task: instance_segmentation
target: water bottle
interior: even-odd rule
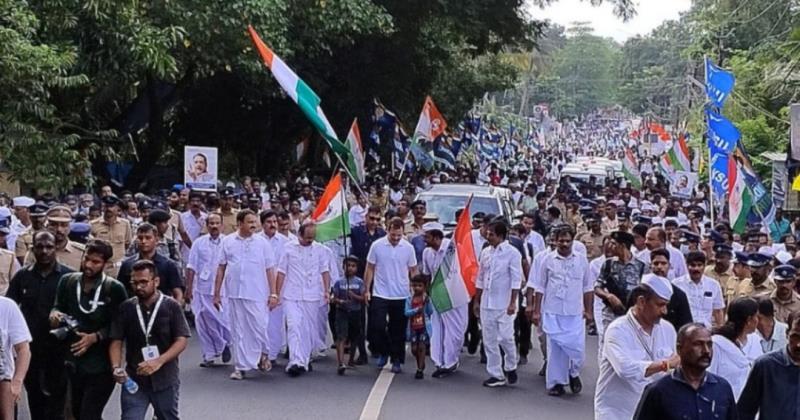
[[[128,393],[133,394],[137,393],[139,388],[138,385],[132,378],[128,377],[125,382],[123,386],[124,386],[124,388]]]

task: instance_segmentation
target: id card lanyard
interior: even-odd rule
[[[99,304],[99,300],[102,287],[106,279],[105,273],[103,274],[100,281],[96,286],[95,292],[92,300],[90,309],[88,310],[83,307],[81,303],[82,288],[81,285],[81,278],[76,283],[76,287],[77,303],[80,311],[87,315],[95,312]]]
[[[157,301],[153,311],[147,324],[145,324],[143,314],[141,309],[141,305],[137,303],[136,307],[139,324],[141,329],[145,336],[146,345],[149,346],[150,333],[153,327],[159,309],[162,302],[164,298],[164,295],[160,293],[160,295]]]

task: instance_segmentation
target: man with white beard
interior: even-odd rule
[[[220,356],[223,363],[228,363],[232,357],[229,345],[231,336],[226,313],[221,310],[216,310],[213,305],[214,283],[221,247],[222,237],[221,233],[222,225],[222,216],[218,213],[210,213],[206,219],[206,228],[209,233],[201,236],[194,242],[188,257],[185,299],[191,302],[191,306],[194,313],[197,332],[201,344],[203,361],[200,366],[209,367],[215,364]]]
[[[236,358],[235,370],[230,377],[235,380],[243,379],[246,372],[257,368],[262,371],[267,371],[272,368],[268,358],[269,347],[267,333],[269,315],[268,306],[273,307],[278,303],[278,294],[269,294],[269,290],[275,290],[275,282],[273,253],[269,244],[263,237],[255,234],[257,229],[257,217],[253,211],[246,209],[237,214],[238,231],[225,237],[222,241],[218,268],[215,283],[214,306],[220,309],[222,304],[221,294],[224,283],[228,306],[231,330]]]
[[[312,370],[310,362],[314,346],[318,343],[319,313],[320,306],[328,304],[328,292],[330,288],[329,259],[323,246],[315,241],[316,229],[314,225],[308,223],[300,226],[298,233],[298,241],[286,243],[284,252],[278,265],[278,269],[276,289],[277,295],[282,297],[287,323],[287,336],[290,358],[286,371],[292,378]]]

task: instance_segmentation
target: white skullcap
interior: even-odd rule
[[[673,293],[672,285],[668,279],[664,277],[658,276],[654,274],[648,274],[642,277],[642,283],[647,285],[661,298],[665,300],[670,300]]]
[[[444,226],[442,223],[436,222],[428,222],[424,224],[423,224],[422,228],[424,232],[427,232],[435,230],[444,231]]]
[[[36,201],[32,198],[25,196],[18,196],[13,199],[13,206],[16,207],[30,207],[34,205]]]

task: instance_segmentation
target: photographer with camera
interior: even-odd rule
[[[110,261],[113,251],[109,243],[102,240],[92,240],[87,244],[82,265],[82,273],[67,274],[62,277],[57,288],[54,308],[50,314],[50,322],[57,336],[63,336],[69,345],[69,351],[67,355],[67,369],[71,387],[71,400],[73,415],[78,420],[90,420],[101,419],[103,410],[114,388],[114,380],[108,354],[110,325],[120,305],[127,297],[124,286],[116,280],[104,274],[103,270]]]
[[[35,258],[35,263],[25,267],[16,273],[12,279],[6,296],[18,304],[32,335],[30,367],[24,381],[32,420],[52,420],[63,419],[66,393],[66,373],[64,368],[65,346],[50,331],[49,314],[55,299],[57,287],[60,279],[63,275],[73,271],[56,260],[56,238],[51,232],[44,230],[33,234],[31,250]]]

